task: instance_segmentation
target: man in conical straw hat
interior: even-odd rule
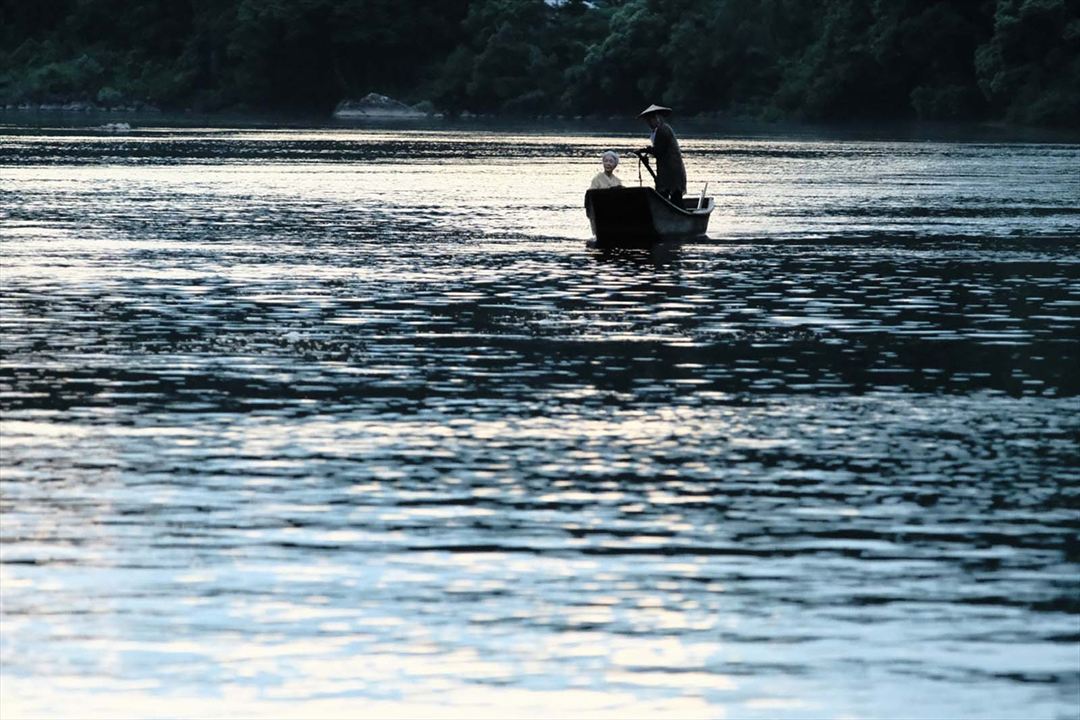
[[[652,129],[650,146],[643,148],[640,152],[651,154],[656,158],[656,191],[677,206],[682,207],[682,197],[686,190],[686,173],[678,142],[673,131],[666,121],[666,117],[673,111],[668,107],[652,104],[640,114]]]

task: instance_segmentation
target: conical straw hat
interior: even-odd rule
[[[649,114],[653,113],[657,113],[665,115],[669,115],[672,113],[672,109],[667,107],[652,104],[638,115],[640,117],[644,117]]]

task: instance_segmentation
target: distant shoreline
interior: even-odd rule
[[[135,131],[142,127],[189,127],[194,126],[298,129],[305,128],[332,129],[359,128],[472,129],[493,131],[523,129],[577,134],[598,132],[646,136],[644,127],[635,116],[606,115],[576,116],[552,115],[470,114],[452,115],[430,114],[423,117],[363,116],[343,118],[327,113],[238,110],[204,111],[170,111],[151,106],[114,108],[88,106],[73,110],[69,104],[50,103],[45,106],[0,106],[0,121],[7,125],[84,129],[125,122]],[[680,117],[676,114],[671,121],[679,136],[687,139],[725,135],[733,137],[790,137],[794,139],[824,139],[914,141],[1080,143],[1080,130],[1019,125],[1000,121],[964,122],[932,122],[924,121],[811,123],[788,120],[762,120],[713,114]]]

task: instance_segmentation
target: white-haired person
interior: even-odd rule
[[[618,187],[622,187],[622,180],[613,173],[619,162],[619,156],[613,151],[609,150],[602,153],[602,158],[603,170],[595,175],[591,182],[590,189],[606,189]]]

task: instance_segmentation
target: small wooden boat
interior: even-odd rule
[[[714,206],[713,197],[684,197],[681,208],[673,204],[650,187],[625,187],[586,191],[585,206],[597,247],[649,247],[658,242],[693,239],[706,235],[709,218]]]

